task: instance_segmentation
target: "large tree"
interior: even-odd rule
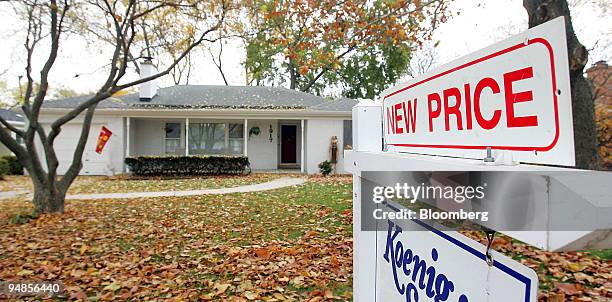
[[[257,33],[246,38],[247,56],[245,63],[250,84],[284,85],[292,89],[321,94],[326,87],[339,86],[346,95],[372,97],[394,82],[408,67],[410,50],[421,45],[423,41],[431,38],[432,31],[447,18],[447,0],[410,1],[404,0],[380,0],[308,1],[304,0],[290,1],[252,0],[251,10],[249,15],[253,28],[258,29]]]
[[[591,88],[587,80],[584,76],[584,67],[588,60],[588,51],[579,41],[574,31],[567,0],[524,0],[523,5],[528,12],[530,28],[561,16],[565,17],[566,27],[566,35],[569,59],[570,81],[574,130],[574,138],[576,158],[576,167],[593,169],[598,167],[597,139],[593,95]]]
[[[194,48],[206,41],[214,42],[218,38],[216,34],[231,6],[230,0],[212,0],[208,1],[186,0],[56,0],[47,1],[23,0],[9,3],[25,23],[25,86],[22,109],[27,121],[26,129],[18,129],[0,118],[0,123],[21,138],[25,144],[21,146],[7,131],[0,131],[0,141],[14,152],[31,177],[34,189],[33,201],[35,206],[35,213],[63,211],[66,192],[82,168],[82,159],[94,113],[99,102],[122,90],[170,73]],[[111,46],[108,58],[109,64],[105,70],[106,78],[95,93],[45,127],[39,121],[40,113],[47,98],[50,85],[49,76],[68,33],[84,32],[94,33],[100,46],[108,42]],[[141,25],[153,16],[157,17],[160,11],[170,11],[175,18],[188,21],[183,31],[174,33],[172,42],[178,50],[177,55],[156,74],[133,81],[123,79],[135,59],[134,54],[144,53],[147,47]],[[55,150],[54,142],[66,124],[78,118],[82,119],[82,127],[71,163],[63,176],[58,175],[59,162]],[[177,30],[168,22],[166,28],[158,27],[160,33]],[[43,66],[34,66],[34,57],[42,58],[45,49]],[[155,32],[147,32],[150,37],[159,34]],[[158,42],[164,40],[157,37]],[[36,144],[36,139],[42,143]]]

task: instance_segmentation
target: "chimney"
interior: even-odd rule
[[[140,84],[139,90],[140,102],[149,102],[156,95],[157,91],[157,87],[156,80],[150,80],[152,81],[145,82]],[[151,57],[145,57],[145,61],[142,62],[140,68],[140,79],[145,78],[153,75],[157,73],[157,71],[154,65]]]

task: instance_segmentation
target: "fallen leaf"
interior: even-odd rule
[[[28,276],[33,274],[34,272],[31,270],[24,269],[20,271],[16,274],[19,276]]]
[[[230,284],[218,284],[220,283],[216,284],[215,285],[213,288],[215,292],[216,295],[219,295],[227,291],[227,289],[232,285]]]
[[[570,295],[576,295],[580,293],[581,291],[577,289],[576,285],[575,284],[563,283],[556,282],[555,284],[555,288],[558,289],[566,295],[572,296]]]

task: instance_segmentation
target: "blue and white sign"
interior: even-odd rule
[[[396,301],[417,302],[421,301],[450,302],[482,302],[486,301],[505,302],[537,302],[538,277],[533,270],[499,253],[492,251],[494,265],[490,266],[486,261],[485,246],[454,231],[441,231],[418,220],[395,222],[388,220],[388,232],[378,232],[377,238],[376,301]]]

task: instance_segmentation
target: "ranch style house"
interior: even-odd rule
[[[336,173],[343,173],[343,150],[352,146],[351,109],[358,101],[345,98],[330,100],[310,94],[278,87],[240,86],[181,85],[158,89],[155,81],[140,84],[139,92],[108,98],[97,106],[83,158],[82,175],[113,175],[128,172],[123,158],[136,156],[191,155],[247,155],[252,171],[286,169],[312,174],[319,172],[318,164],[331,158],[330,143],[333,136],[337,138],[337,160]],[[71,161],[82,125],[82,116],[63,127],[55,143],[56,152],[60,163],[58,171],[64,173]],[[80,96],[46,101],[41,112],[40,121],[48,127],[52,121],[84,101],[88,96]],[[103,126],[113,132],[101,155],[95,152],[97,139]],[[141,77],[154,70],[144,62]]]

